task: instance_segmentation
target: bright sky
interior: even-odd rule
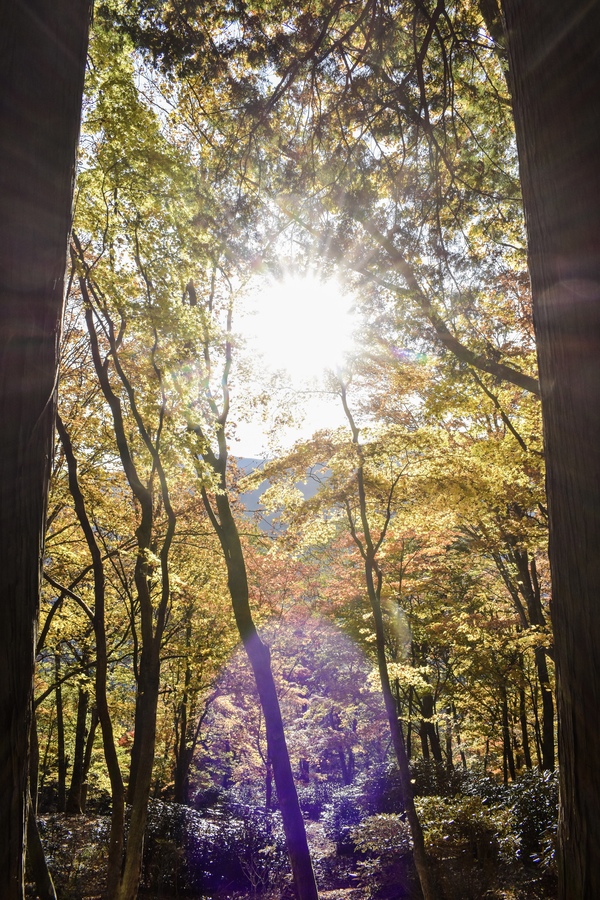
[[[343,365],[345,357],[353,348],[353,332],[358,326],[352,309],[353,297],[343,292],[336,280],[323,281],[314,274],[301,276],[288,274],[281,280],[265,281],[249,300],[246,312],[238,323],[246,345],[246,353],[263,361],[258,369],[265,381],[274,373],[281,372],[281,388],[288,380],[293,396],[292,412],[299,421],[287,428],[278,427],[276,441],[284,447],[290,447],[296,440],[309,436],[320,428],[336,427],[346,422],[339,398],[326,390],[325,375],[327,369],[335,370]],[[259,457],[270,455],[265,424],[258,413],[252,422],[237,424],[237,439],[231,442],[231,450],[236,456]],[[277,401],[271,415],[277,416]]]

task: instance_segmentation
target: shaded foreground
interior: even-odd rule
[[[428,854],[433,863],[446,900],[552,898],[557,893],[554,857],[556,778],[533,771],[506,788],[486,778],[466,780],[457,794],[419,796],[416,801],[424,830]],[[294,898],[280,814],[220,796],[200,811],[174,803],[151,801],[140,897],[164,900],[171,897],[186,897],[192,900],[229,900]],[[417,900],[421,897],[411,851],[409,830],[402,814],[391,811],[396,805],[393,773],[389,774],[383,793],[375,800],[359,785],[351,785],[327,795],[316,791],[301,800],[321,898],[325,900]],[[69,816],[54,814],[40,818],[43,841],[60,900],[100,900],[105,882],[109,826],[108,816]],[[416,790],[432,789],[432,772],[414,770]],[[32,885],[27,896],[36,896]]]

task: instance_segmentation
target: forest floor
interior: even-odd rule
[[[41,830],[61,900],[100,900],[105,876],[105,848],[102,834],[108,820],[103,817],[70,817],[55,815],[41,818]],[[367,876],[361,866],[352,856],[338,856],[334,842],[328,839],[321,822],[307,820],[306,824],[307,834],[320,885],[319,900],[416,900],[420,895],[411,866],[407,867],[405,860],[399,869],[382,880]],[[543,877],[537,867],[517,862],[481,866],[474,860],[450,859],[437,861],[438,872],[444,884],[445,900],[550,900],[555,897],[556,886],[553,878]],[[212,894],[184,895],[188,900],[293,900],[290,883],[282,887],[261,893],[257,892],[223,889]],[[168,900],[181,895],[165,890],[157,892],[140,891],[140,900]],[[27,892],[28,899],[37,897],[31,884]]]

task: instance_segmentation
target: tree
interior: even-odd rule
[[[206,371],[204,382],[204,393],[213,421],[213,440],[207,437],[205,424],[197,419],[196,409],[190,419],[190,431],[197,437],[193,451],[199,463],[203,462],[213,476],[215,489],[212,501],[205,486],[202,486],[202,495],[207,513],[221,545],[226,566],[229,592],[238,631],[252,668],[265,720],[268,754],[273,767],[273,772],[295,887],[298,900],[317,900],[318,891],[307,840],[306,832],[295,786],[271,662],[270,650],[259,634],[251,607],[247,568],[239,530],[232,510],[228,492],[228,450],[225,430],[230,407],[229,377],[232,363],[231,326],[232,308],[230,299],[227,311],[223,369],[221,379],[222,402],[220,410],[211,389],[212,366],[208,337],[205,345],[204,356]],[[208,321],[204,329],[208,335]]]
[[[91,0],[25,1],[17,3],[4,0],[0,5],[0,265],[0,412],[4,426],[0,455],[0,538],[2,549],[0,598],[0,894],[9,900],[23,896],[23,855],[29,727],[31,715],[33,669],[44,524],[55,407],[59,340],[62,314],[67,237],[70,226],[72,196]]]
[[[597,549],[600,537],[600,159],[599,95],[600,89],[600,10],[596,4],[570,6],[557,2],[502,0],[507,29],[513,99],[528,236],[528,249],[538,354],[547,463],[547,480],[553,596],[551,610],[555,636],[558,692],[561,805],[559,832],[559,896],[572,900],[600,895],[600,784],[597,761],[600,750],[600,732],[595,714],[600,693],[600,664],[598,654],[600,639],[600,567]]]
[[[413,856],[424,898],[431,900],[436,896],[435,878],[426,855],[422,831],[415,807],[408,756],[390,673],[382,597],[385,565],[382,560],[397,506],[403,480],[422,478],[421,461],[427,457],[427,438],[423,439],[419,432],[390,427],[386,431],[363,438],[349,405],[347,383],[340,377],[335,385],[347,420],[350,436],[342,432],[334,437],[322,433],[321,447],[317,438],[312,445],[298,445],[289,457],[266,467],[267,477],[281,469],[285,475],[292,471],[292,461],[305,467],[316,464],[328,469],[329,475],[317,496],[304,505],[308,508],[320,507],[325,497],[338,508],[337,524],[347,531],[357,551],[363,573],[361,591],[366,593],[371,612],[372,632],[377,667],[390,733],[391,741],[399,772],[403,803],[413,840]],[[309,458],[302,454],[308,449],[313,452]],[[303,474],[296,469],[296,478]]]
[[[374,530],[369,515],[365,482],[365,468],[364,451],[360,438],[360,433],[348,404],[347,395],[347,386],[342,382],[340,386],[341,399],[352,435],[352,442],[356,450],[355,488],[358,500],[353,510],[348,502],[346,506],[350,532],[363,560],[365,583],[373,616],[377,651],[377,661],[383,696],[402,785],[403,801],[413,840],[413,854],[423,894],[425,900],[433,900],[436,894],[435,878],[427,859],[421,826],[415,809],[409,769],[409,760],[390,681],[386,656],[385,639],[381,600],[381,591],[383,580],[378,554],[384,541],[392,516],[392,505],[395,490],[402,476],[404,467],[396,465],[396,471],[379,510],[381,521],[378,535]]]

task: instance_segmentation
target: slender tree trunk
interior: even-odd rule
[[[456,741],[460,756],[463,770],[467,771],[467,765],[466,756],[462,747],[460,728],[460,724],[458,720],[457,711],[454,702],[452,705],[452,715],[453,729],[456,735]]]
[[[27,760],[31,710],[35,636],[39,604],[40,573],[53,429],[59,341],[62,315],[67,238],[70,227],[75,160],[91,4],[90,0],[0,0],[0,420],[3,426],[0,447],[0,789],[0,896],[5,900],[20,900],[23,895],[23,856],[27,807]]]
[[[56,900],[56,894],[43,849],[37,821],[39,758],[39,747],[36,718],[34,710],[32,717],[30,737],[29,786],[29,806],[27,824],[27,836],[26,869],[30,878],[35,882],[39,900]]]
[[[346,755],[344,750],[341,746],[338,750],[338,757],[340,762],[340,766],[342,774],[342,778],[344,785],[349,785],[353,782],[354,776],[354,758],[352,748],[349,748],[348,753],[348,759],[346,759]]]
[[[507,698],[505,688],[502,691],[502,724],[503,746],[504,774],[504,783],[507,784],[509,774],[512,781],[516,779],[515,761],[512,746],[512,738],[509,720]]]
[[[407,733],[406,740],[406,751],[408,759],[410,760],[412,756],[412,719],[413,707],[414,689],[412,685],[409,689],[408,706],[408,715],[407,713],[408,723],[406,729]]]
[[[428,740],[427,739],[427,733],[424,726],[425,722],[421,721],[421,726],[419,732],[421,740],[421,752],[424,760],[428,761],[430,757]]]
[[[58,772],[57,791],[57,811],[62,814],[65,810],[66,794],[66,781],[67,763],[65,747],[65,736],[61,681],[60,655],[57,651],[55,654],[55,675],[56,681],[55,696],[57,731],[57,768]]]
[[[273,773],[273,769],[270,757],[267,752],[266,767],[265,799],[265,806],[268,812],[272,810]]]
[[[533,626],[546,626],[546,621],[542,610],[541,595],[535,565],[535,559],[531,558],[531,570],[527,552],[519,549],[514,540],[507,538],[508,548],[517,569],[518,579],[511,578],[506,566],[499,555],[495,555],[496,564],[511,595],[523,629],[527,629]],[[555,766],[554,739],[554,731],[555,721],[553,696],[550,686],[547,661],[547,650],[542,647],[536,647],[534,653],[542,699],[541,758],[540,767],[553,770]],[[521,601],[521,595],[525,601],[527,612]]]
[[[122,466],[133,495],[140,507],[140,516],[136,534],[138,552],[134,576],[139,607],[142,642],[137,687],[134,744],[132,751],[128,795],[132,807],[123,867],[116,897],[120,900],[133,900],[137,895],[141,870],[148,801],[150,796],[156,739],[156,723],[160,678],[160,650],[170,602],[169,556],[176,525],[176,518],[170,499],[167,479],[157,443],[152,441],[139,409],[134,388],[121,364],[114,324],[107,309],[95,310],[91,299],[96,296],[84,254],[78,239],[73,237],[81,269],[79,281],[86,308],[85,315],[94,366],[102,392],[111,410],[115,437]],[[152,462],[152,474],[146,484],[142,481],[130,445],[120,397],[113,389],[109,375],[108,359],[125,391],[136,429]],[[160,548],[160,598],[155,607],[150,586],[151,573],[147,558],[147,551],[156,552],[155,538],[154,474],[160,483],[160,495],[168,524]],[[102,359],[95,323],[95,314],[101,316],[111,353]],[[155,373],[160,380],[160,373],[154,357],[155,345],[152,355]]]
[[[88,774],[90,769],[94,742],[99,719],[96,704],[93,704],[92,708],[90,725],[87,737],[84,755],[82,778],[81,805],[82,814],[86,812],[88,785]]]
[[[187,803],[189,799],[189,772],[192,756],[192,752],[188,746],[187,734],[188,726],[188,714],[189,692],[192,674],[189,660],[192,632],[191,619],[187,618],[185,635],[187,653],[184,680],[184,688],[180,705],[177,711],[176,722],[176,734],[178,738],[175,745],[175,752],[176,762],[174,780],[174,801],[180,803]]]
[[[550,539],[549,552],[553,586],[551,613],[554,627],[558,709],[561,803],[559,821],[559,897],[578,900],[600,896],[600,732],[595,714],[600,694],[600,495],[600,4],[596,3],[566,3],[560,0],[502,0],[507,29],[517,141],[528,236],[528,248],[540,376],[546,455]]]
[[[422,717],[420,731],[423,755],[424,759],[429,759],[430,751],[436,763],[441,765],[443,761],[441,746],[438,733],[432,720],[434,713],[434,699],[432,694],[426,694],[422,699],[420,704]]]
[[[364,561],[365,584],[374,620],[378,669],[384,702],[393,746],[397,760],[404,806],[413,841],[413,856],[424,900],[440,900],[440,890],[426,854],[422,828],[415,808],[409,762],[399,718],[399,705],[392,691],[387,664],[385,634],[381,606],[382,573],[377,561],[377,552],[384,538],[391,515],[391,503],[397,479],[392,486],[388,499],[388,515],[378,540],[373,539],[369,522],[364,474],[363,451],[360,441],[360,433],[348,405],[346,385],[340,382],[340,392],[342,403],[352,434],[352,439],[358,454],[358,465],[356,469],[356,483],[359,505],[359,518],[362,529],[362,539],[358,534],[355,520],[348,509],[350,531]]]
[[[180,729],[179,734],[179,738],[175,748],[175,752],[176,758],[175,762],[174,783],[174,802],[183,804],[187,803],[189,799],[189,769],[191,760],[191,756],[188,751],[186,736],[187,724],[187,696],[184,694],[179,708],[177,726]]]
[[[379,595],[380,591],[380,577],[376,572],[375,562],[368,557],[365,561],[365,577],[368,595],[374,617],[378,668],[383,697],[393,746],[397,761],[404,806],[413,841],[413,855],[424,900],[440,900],[440,893],[426,853],[422,829],[414,803],[409,761],[399,720],[397,707],[390,684],[386,658],[384,628]]]
[[[140,680],[138,684],[138,714],[136,718],[136,726],[144,737],[139,743],[139,749],[136,760],[135,786],[131,799],[131,812],[129,824],[125,859],[117,896],[118,900],[135,900],[138,893],[143,856],[143,850],[156,741],[156,724],[160,677],[160,666],[159,645],[149,648],[144,646],[140,663]]]
[[[526,699],[525,690],[522,685],[519,691],[519,716],[524,760],[525,766],[529,771],[532,767],[531,754],[530,750],[526,706]]]
[[[125,791],[116,749],[107,695],[108,663],[108,654],[105,621],[105,575],[101,552],[96,541],[95,534],[88,516],[78,479],[77,462],[69,435],[61,419],[57,416],[57,429],[64,451],[69,473],[69,487],[74,503],[75,511],[91,555],[94,575],[94,610],[91,614],[96,646],[95,694],[97,714],[101,729],[104,754],[111,786],[112,811],[107,868],[107,895],[110,900],[115,896],[119,878],[124,842]]]
[[[448,710],[448,715],[446,724],[445,735],[446,768],[447,772],[451,773],[454,769],[453,750],[453,743],[452,736],[453,734],[450,710]]]
[[[35,884],[38,900],[58,900],[52,878],[46,860],[38,826],[36,813],[33,803],[30,797],[27,826],[27,867]]]
[[[71,781],[66,802],[65,811],[71,815],[82,814],[82,790],[84,775],[84,760],[86,745],[86,732],[89,697],[88,691],[79,686],[75,741],[72,768]]]
[[[156,709],[158,705],[160,669],[160,662],[153,643],[148,646],[142,646],[137,687],[134,727],[134,738],[131,753],[131,760],[127,794],[127,802],[132,805],[136,792],[139,769],[145,764],[141,760],[147,760],[148,743],[151,742],[154,754],[155,739]],[[146,778],[146,771],[142,777]]]
[[[554,703],[548,670],[547,651],[544,647],[536,647],[534,653],[542,700],[542,734],[541,738],[542,768],[553,771],[555,767],[555,751],[554,730],[555,726]],[[541,596],[534,557],[530,562],[527,552],[514,547],[513,553],[519,575],[519,588],[526,601],[530,625],[543,627],[547,624],[542,609]]]
[[[41,774],[40,776],[39,758],[37,767],[38,775],[38,787],[36,801],[36,809],[38,804],[39,791],[44,787],[46,778],[49,770],[49,763],[48,763],[54,728],[54,718],[52,717],[50,721],[43,758],[41,765]]]
[[[318,893],[307,841],[303,817],[300,809],[285,737],[279,702],[270,662],[270,652],[257,633],[250,607],[246,568],[239,536],[226,493],[215,496],[220,520],[217,531],[225,557],[228,575],[228,584],[237,626],[253,671],[265,720],[268,752],[272,767],[296,892],[298,900],[317,900]]]
[[[541,696],[542,706],[541,739],[541,757],[543,769],[554,770],[555,766],[554,716],[554,702],[549,678],[546,649],[539,647],[534,651]]]

